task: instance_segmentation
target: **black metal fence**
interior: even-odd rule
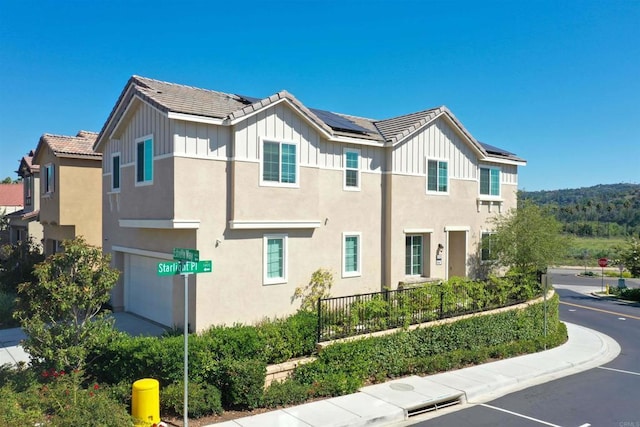
[[[317,312],[318,316],[317,342],[321,342],[416,324],[451,317],[517,304],[528,299],[517,295],[498,296],[475,292],[466,288],[446,287],[439,284],[434,284],[417,287],[342,297],[327,298],[318,300]]]

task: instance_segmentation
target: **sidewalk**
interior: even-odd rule
[[[380,384],[364,387],[357,393],[310,403],[234,420],[210,425],[218,427],[266,427],[379,426],[404,423],[410,416],[460,403],[482,403],[513,392],[593,368],[613,360],[622,351],[617,342],[602,333],[577,325],[566,323],[569,337],[568,342],[559,347],[538,353],[521,356],[425,377],[412,376]]]

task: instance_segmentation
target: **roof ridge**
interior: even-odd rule
[[[188,85],[160,80],[146,77],[133,74],[131,78],[144,84],[144,80],[145,80],[162,84],[196,90],[212,93],[225,95],[233,97],[235,99],[240,99],[241,97],[235,94],[209,89]],[[151,88],[147,86],[150,90]]]
[[[409,113],[403,114],[401,115],[388,118],[379,120],[375,120],[376,123],[399,119],[410,116],[432,112],[437,110],[448,111],[447,107],[445,105],[441,105],[439,106]]]

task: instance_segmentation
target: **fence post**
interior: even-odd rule
[[[317,307],[317,337],[316,344],[320,343],[321,331],[321,298],[318,298]]]
[[[444,311],[443,310],[444,292],[442,289],[440,292],[440,313],[439,318],[443,318]]]

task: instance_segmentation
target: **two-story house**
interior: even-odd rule
[[[15,212],[23,209],[23,182],[18,182],[16,183],[0,183],[0,245],[4,244],[9,242],[8,215]]]
[[[289,314],[298,307],[291,299],[296,287],[307,284],[314,270],[325,267],[334,273],[333,296],[349,295],[397,288],[402,283],[467,276],[472,258],[481,256],[478,249],[484,233],[490,232],[490,217],[516,206],[517,168],[526,162],[508,152],[478,142],[445,106],[384,120],[373,120],[309,108],[285,90],[263,99],[219,92],[133,76],[127,83],[97,139],[94,149],[103,154],[103,251],[112,254],[113,265],[124,272],[111,297],[114,308],[132,312],[166,325],[181,325],[184,305],[181,276],[158,276],[158,262],[172,259],[173,247],[198,249],[202,260],[213,260],[213,273],[190,276],[189,325],[195,331],[215,324],[258,321],[263,318]]]
[[[39,166],[32,163],[34,152],[32,150],[20,160],[20,164],[16,173],[22,178],[23,186],[23,209],[8,215],[10,244],[14,244],[31,239],[34,244],[39,245],[42,243],[43,234],[42,227],[39,221]]]
[[[62,241],[83,236],[88,244],[100,247],[102,242],[102,197],[100,193],[101,183],[101,163],[102,155],[92,150],[97,136],[95,132],[81,131],[75,136],[68,136],[45,134],[41,136],[33,157],[33,164],[40,166],[41,175],[40,190],[40,207],[39,220],[43,227],[43,246],[45,256],[58,252]]]

